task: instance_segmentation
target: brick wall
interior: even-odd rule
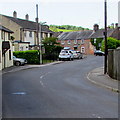
[[[83,54],[90,55],[94,54],[94,48],[90,41],[90,39],[86,40],[77,40],[77,42],[76,44],[74,40],[71,40],[63,40],[65,41],[58,40],[58,41],[62,47],[70,47],[70,49],[80,51],[85,53]],[[77,46],[77,49],[74,48]],[[70,45],[69,42],[69,41],[70,41]],[[84,50],[83,51],[83,49],[84,49]]]

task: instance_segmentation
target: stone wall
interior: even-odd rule
[[[108,70],[108,75],[114,79],[119,80],[120,80],[120,47],[119,49],[113,50],[109,50],[108,55],[108,65],[107,72]]]

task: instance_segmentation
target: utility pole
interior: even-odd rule
[[[108,53],[107,42],[107,0],[105,0],[104,7],[105,5],[105,30],[104,34],[105,38],[105,52],[104,65],[104,74],[108,73],[107,72],[107,57]]]
[[[41,40],[41,26],[39,22],[37,21],[39,21],[38,14],[38,3],[36,6],[36,16],[37,14],[36,23],[36,30],[37,44],[37,48],[40,52],[40,64],[42,64],[42,54],[41,43],[42,45]],[[40,35],[40,40],[39,38]],[[40,33],[40,34],[39,35],[39,33]]]

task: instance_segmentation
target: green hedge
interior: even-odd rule
[[[40,57],[39,59],[39,51],[37,50],[29,50],[27,51],[17,51],[13,52],[13,55],[17,57],[18,58],[23,58],[27,60],[28,62],[28,64],[39,64],[40,59],[39,61]]]

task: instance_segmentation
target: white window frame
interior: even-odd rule
[[[61,44],[65,44],[65,41],[63,40],[61,40]]]
[[[71,41],[70,40],[66,41],[69,43],[67,44],[71,44]]]
[[[74,44],[77,44],[77,40],[74,40]]]
[[[29,31],[29,37],[32,37],[32,31]]]
[[[81,44],[84,44],[85,42],[85,40],[83,39],[81,39]]]
[[[85,47],[81,47],[81,53],[85,53]]]

